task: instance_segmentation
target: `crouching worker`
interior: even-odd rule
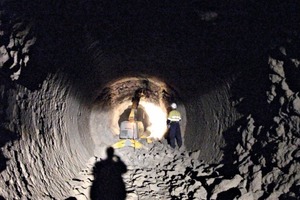
[[[171,106],[172,110],[169,112],[168,117],[167,124],[169,129],[169,133],[168,135],[169,143],[172,148],[175,148],[175,139],[179,148],[182,146],[182,138],[181,133],[180,126],[179,122],[181,121],[181,115],[179,111],[177,109],[176,111],[177,107],[176,103],[172,103]]]

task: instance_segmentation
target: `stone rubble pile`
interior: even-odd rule
[[[171,199],[217,199],[218,195],[239,186],[243,179],[240,175],[230,178],[224,178],[218,171],[224,165],[209,165],[197,160],[199,152],[189,152],[182,149],[172,149],[166,144],[158,142],[153,144],[145,144],[144,149],[134,149],[130,147],[126,147],[121,149],[116,149],[116,153],[127,166],[127,172],[122,176],[126,186],[127,200]],[[70,182],[74,191],[74,196],[78,199],[89,199],[90,188],[93,183],[92,169],[93,165],[92,160],[98,160],[92,158],[88,168],[82,171],[81,175],[77,177]]]
[[[240,126],[236,133],[240,135],[240,139],[235,151],[237,158],[234,164],[238,169],[239,173],[244,179],[244,183],[246,190],[242,192],[241,199],[300,199],[300,161],[300,103],[300,98],[299,94],[300,86],[300,77],[299,60],[293,56],[286,53],[294,54],[291,49],[287,50],[283,47],[277,49],[275,56],[269,56],[269,62],[270,72],[269,76],[270,82],[270,90],[266,92],[267,96],[267,100],[273,113],[271,125],[260,125],[256,122],[255,118],[249,115],[246,120],[246,126]]]
[[[206,199],[207,192],[201,181],[196,179],[201,176],[208,176],[212,174],[211,168],[207,172],[206,170],[208,166],[194,159],[186,152],[171,149],[165,145],[157,143],[148,151],[146,150],[140,152],[136,159],[134,154],[130,154],[131,156],[129,159],[132,165],[129,164],[129,173],[125,173],[124,180],[127,184],[128,197],[132,199],[169,199],[173,198],[184,199]]]
[[[254,119],[249,115],[247,127],[240,129],[241,137],[241,142],[236,146],[236,150],[235,152],[238,158],[233,165],[238,169],[238,174],[243,177],[242,184],[244,187],[241,191],[241,197],[238,199],[270,199],[268,200],[277,199],[299,199],[300,180],[300,176],[299,172],[300,168],[299,158],[297,158],[297,153],[299,150],[300,138],[288,138],[292,135],[286,134],[279,138],[270,137],[270,136],[283,130],[279,128],[268,130],[261,126],[257,128],[254,124]],[[269,135],[269,137],[264,136]]]

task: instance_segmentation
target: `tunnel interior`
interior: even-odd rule
[[[121,123],[129,120],[129,116],[132,110],[133,100],[136,92],[142,89],[146,94],[139,100],[139,104],[135,112],[135,121],[140,121],[143,125],[143,129],[147,136],[156,140],[160,140],[164,139],[167,133],[167,119],[168,111],[172,102],[176,100],[180,107],[183,118],[181,128],[184,136],[186,121],[186,112],[184,106],[181,101],[177,91],[176,91],[165,83],[156,78],[130,77],[125,77],[108,83],[100,90],[98,95],[91,106],[90,123],[90,130],[95,146],[101,146],[102,150],[96,148],[95,153],[97,156],[97,152],[105,152],[105,147],[118,142],[121,131]]]
[[[0,2],[0,132],[1,140],[0,197],[11,199],[65,199],[73,195],[80,199],[90,199],[89,188],[93,183],[90,171],[94,163],[105,159],[107,148],[119,141],[120,126],[128,117],[133,98],[137,91],[145,91],[145,96],[140,100],[136,119],[142,121],[145,130],[154,141],[151,145],[145,143],[143,149],[126,148],[115,151],[128,167],[128,173],[123,175],[128,188],[128,198],[134,198],[137,192],[141,197],[192,199],[215,199],[230,195],[247,199],[295,198],[299,188],[299,128],[300,117],[299,40],[299,2],[291,0],[285,2],[275,1],[267,3],[258,1],[227,1],[223,3],[201,0],[183,2],[161,1],[136,1],[129,3],[122,1],[46,1],[42,4],[38,1],[10,0]],[[166,119],[172,102],[176,102],[182,115],[180,126],[183,138],[183,149],[171,151],[164,137],[167,133]],[[156,184],[146,185],[153,177]],[[165,182],[173,183],[165,187]],[[162,195],[158,190],[165,191]],[[159,182],[163,176],[164,182]]]

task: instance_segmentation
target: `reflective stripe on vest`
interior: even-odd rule
[[[169,114],[168,116],[168,120],[172,121],[176,121],[177,122],[181,120],[181,116],[180,112],[176,110],[172,110]]]

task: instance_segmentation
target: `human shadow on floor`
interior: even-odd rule
[[[118,155],[114,155],[114,148],[108,147],[106,151],[107,155],[107,158],[98,162],[94,165],[93,172],[94,179],[93,184],[91,188],[90,195],[90,200],[126,200],[126,191],[125,184],[121,175],[127,172],[127,167]]]

